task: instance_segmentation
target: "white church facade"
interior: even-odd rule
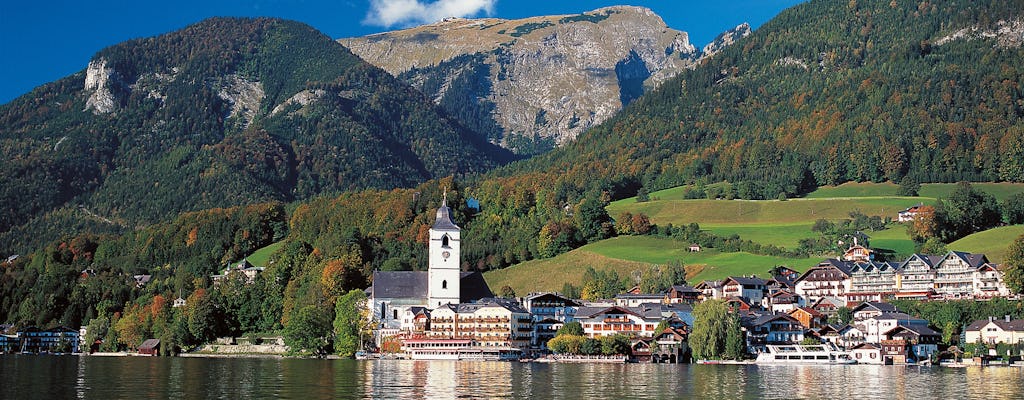
[[[413,330],[415,326],[415,316],[421,313],[422,309],[432,310],[450,304],[470,303],[493,295],[480,272],[461,272],[461,230],[454,222],[445,196],[429,231],[428,271],[374,271],[372,284],[368,291],[368,303],[372,308],[370,317],[378,324],[378,339]]]

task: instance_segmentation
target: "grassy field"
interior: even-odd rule
[[[770,223],[748,224],[700,224],[701,228],[720,236],[726,237],[735,234],[744,239],[759,243],[769,244],[792,249],[798,247],[799,240],[819,235],[811,230],[813,223],[799,222],[797,223]]]
[[[1008,247],[1012,241],[1024,234],[1024,225],[1013,225],[996,228],[973,234],[949,244],[947,248],[951,250],[964,251],[987,254],[986,255],[990,262],[1000,263],[1005,262]]]
[[[692,254],[685,249],[689,244],[670,239],[647,236],[624,236],[593,243],[565,254],[553,258],[526,262],[502,270],[490,271],[483,275],[493,291],[507,284],[520,294],[536,291],[560,290],[565,282],[579,286],[585,270],[589,266],[599,269],[613,269],[622,277],[630,276],[632,271],[645,268],[653,264],[663,264],[677,260],[687,266],[690,282],[695,283],[708,279],[719,279],[732,275],[751,275],[768,276],[767,271],[775,265],[785,265],[803,272],[818,261],[806,258],[788,258],[764,256],[745,253],[723,253],[712,250]]]
[[[795,199],[786,201],[768,200],[758,201],[736,200],[663,200],[639,203],[635,202],[613,202],[607,208],[609,215],[614,218],[624,211],[645,213],[656,224],[663,225],[667,223],[686,224],[693,222],[712,225],[739,224],[747,225],[786,224],[810,224],[819,219],[835,220],[849,218],[849,213],[855,210],[870,216],[874,215],[895,217],[897,212],[920,202],[919,198],[907,197],[868,197],[864,198],[820,199]]]
[[[270,255],[272,254],[284,244],[284,241],[280,241],[262,248],[255,251],[246,258],[250,264],[260,267],[265,267]]]
[[[898,254],[910,254],[914,252],[915,248],[915,243],[909,238],[904,225],[893,225],[884,231],[867,232],[870,242],[870,247],[878,249],[886,249]]]
[[[805,198],[831,198],[864,197],[895,196],[899,185],[892,183],[869,183],[847,183],[837,186],[826,186],[808,194]],[[1001,201],[1014,194],[1024,192],[1024,184],[1018,183],[1007,183],[972,183],[972,186],[993,195],[997,199]],[[920,196],[920,201],[927,203],[931,202],[940,197],[948,197],[956,187],[956,183],[928,183],[921,185]]]

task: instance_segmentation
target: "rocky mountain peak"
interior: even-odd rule
[[[690,43],[688,33],[669,28],[659,16],[649,9],[640,7],[614,6],[574,15],[542,16],[516,20],[494,19],[446,19],[433,24],[356,38],[338,39],[357,55],[411,84],[489,140],[521,153],[537,153],[570,140],[589,127],[606,120],[631,101],[694,63],[700,52]]]
[[[749,24],[745,22],[734,28],[721,33],[702,49],[702,56],[711,56],[717,53],[734,42],[751,34],[752,30]]]

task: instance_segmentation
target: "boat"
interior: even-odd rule
[[[522,351],[518,348],[499,346],[491,346],[481,345],[473,340],[451,339],[411,339],[404,342],[405,352],[414,360],[463,360],[486,361],[518,361],[522,355]]]
[[[370,360],[379,359],[381,355],[361,350],[355,353],[355,359],[360,360]]]
[[[827,365],[848,364],[855,364],[856,360],[852,359],[848,353],[843,351],[838,350],[835,346],[830,343],[828,344],[806,345],[795,344],[791,345],[766,345],[767,351],[760,353],[757,357],[755,363],[761,365],[813,364],[823,364]]]

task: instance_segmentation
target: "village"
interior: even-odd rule
[[[786,267],[773,268],[771,277],[734,276],[718,281],[704,281],[694,285],[674,285],[665,293],[642,293],[638,286],[609,300],[583,301],[554,292],[534,293],[515,299],[494,297],[479,273],[458,270],[460,232],[443,204],[430,231],[430,264],[428,272],[376,272],[368,294],[368,312],[378,356],[419,359],[522,359],[569,362],[710,362],[694,358],[688,340],[695,327],[694,308],[707,301],[721,302],[740,320],[744,359],[800,361],[816,359],[876,364],[929,363],[943,355],[959,360],[963,350],[944,346],[941,333],[931,328],[928,320],[907,313],[890,304],[889,300],[949,301],[953,300],[986,301],[996,298],[1017,300],[1005,285],[999,266],[990,262],[985,255],[953,251],[940,255],[916,254],[900,262],[875,262],[871,250],[854,242],[839,258],[826,259],[802,273]],[[961,343],[985,344],[993,349],[969,361],[983,363],[998,344],[1018,345],[1024,338],[1024,320],[1013,320],[1006,314],[972,322],[964,330]],[[552,342],[561,331],[592,342],[589,347]],[[757,357],[778,352],[791,352],[796,356]],[[1020,348],[1008,356],[1020,360]]]
[[[364,324],[369,333],[357,358],[383,358],[621,363],[626,362],[673,363],[702,362],[924,364],[939,362],[955,365],[985,364],[992,360],[1020,364],[1024,334],[1024,320],[994,314],[962,326],[958,343],[974,345],[970,352],[949,344],[934,322],[906,312],[889,302],[904,300],[928,302],[969,301],[1020,301],[1006,286],[1000,266],[990,262],[985,255],[954,251],[941,255],[915,254],[899,262],[874,262],[872,250],[854,241],[840,257],[825,259],[803,272],[781,266],[774,267],[769,277],[737,276],[689,285],[679,283],[660,293],[643,293],[638,285],[612,298],[586,301],[555,292],[532,293],[518,298],[496,297],[481,274],[459,269],[461,233],[444,198],[429,232],[429,266],[427,271],[374,271],[372,287],[365,289]],[[738,347],[729,361],[696,356],[690,338],[700,323],[694,311],[706,302],[720,304],[737,323]],[[96,343],[83,343],[87,330],[61,327],[46,330],[29,327],[0,336],[0,351],[7,353],[89,353]],[[251,283],[262,270],[244,260],[211,277],[215,285],[230,277]],[[161,343],[150,338],[131,351],[131,355],[158,355]],[[220,338],[212,348],[239,349],[236,338]],[[129,283],[141,287],[149,283],[150,275],[135,275]],[[270,348],[280,353],[284,347],[279,337]],[[183,307],[187,301],[179,295],[171,307]],[[720,331],[718,341],[732,334]],[[700,251],[699,246],[691,245],[690,251]]]

